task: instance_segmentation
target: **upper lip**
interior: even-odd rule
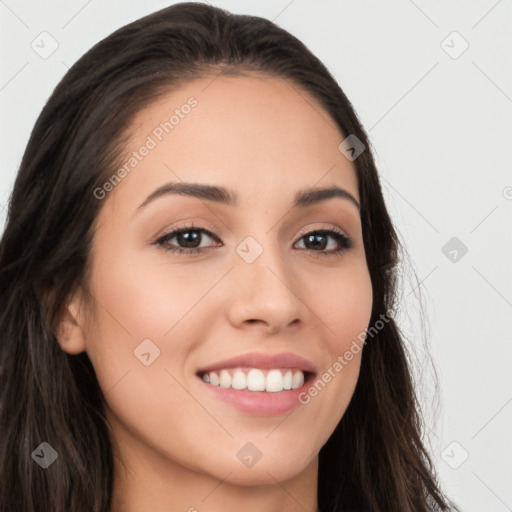
[[[253,368],[267,369],[294,368],[307,372],[316,373],[316,367],[312,362],[302,357],[292,353],[288,353],[268,354],[255,352],[251,352],[213,363],[207,366],[198,369],[198,373],[205,373],[217,370],[237,367],[242,366]]]

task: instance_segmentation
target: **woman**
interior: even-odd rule
[[[300,41],[265,19],[237,15],[203,4],[182,2],[123,27],[93,47],[69,71],[50,97],[33,130],[16,179],[0,253],[1,311],[0,461],[1,511],[135,512],[172,510],[403,511],[449,510],[450,503],[440,490],[421,438],[421,422],[402,338],[393,319],[398,240],[385,206],[368,139],[348,99],[322,64]]]

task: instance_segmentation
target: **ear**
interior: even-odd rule
[[[85,337],[85,323],[82,311],[82,296],[80,287],[70,296],[70,297],[57,313],[53,325],[54,331],[58,342],[64,352],[71,354],[78,354],[86,350]]]

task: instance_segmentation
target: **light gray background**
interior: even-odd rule
[[[271,19],[301,39],[329,68],[353,104],[372,141],[388,206],[411,260],[405,272],[418,278],[404,281],[404,330],[421,359],[424,337],[429,341],[439,377],[441,408],[432,407],[433,390],[430,371],[417,372],[422,401],[428,413],[431,452],[445,490],[465,512],[512,511],[512,337],[509,324],[512,317],[512,174],[511,169],[512,125],[512,4],[511,0],[461,2],[406,0],[386,1],[225,1],[211,2],[236,13],[255,14]],[[0,0],[0,109],[0,153],[2,157],[0,185],[0,220],[3,226],[9,193],[33,124],[45,102],[65,72],[92,45],[122,25],[175,2],[165,1],[77,0],[62,2]],[[42,31],[46,31],[59,43],[55,53],[43,60],[31,47],[33,41],[41,46]],[[428,322],[420,322],[417,294],[421,291]],[[457,237],[456,245],[441,251],[451,237]],[[470,46],[459,57],[465,40]],[[462,256],[460,242],[469,250]]]

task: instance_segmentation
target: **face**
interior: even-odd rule
[[[77,319],[82,336],[72,336],[61,346],[69,352],[87,351],[108,404],[108,419],[121,459],[165,471],[188,471],[230,481],[245,485],[286,480],[317,464],[317,456],[346,410],[358,379],[361,355],[358,350],[341,370],[336,364],[369,325],[372,302],[372,291],[362,238],[356,168],[337,148],[345,137],[315,99],[281,79],[258,76],[202,78],[179,89],[141,111],[135,120],[122,171],[95,194],[104,203],[96,222],[89,284],[94,316]],[[335,189],[340,192],[295,204],[298,195],[312,189]],[[225,193],[205,188],[178,192],[169,185],[192,184],[226,189]]]

